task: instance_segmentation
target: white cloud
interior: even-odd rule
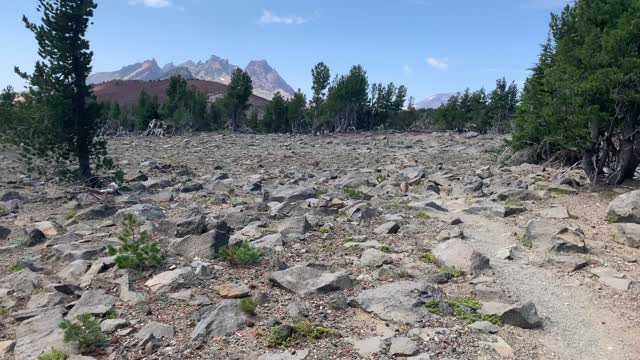
[[[407,64],[406,64],[404,65],[403,66],[403,72],[406,77],[410,76],[413,72],[413,70],[411,66]]]
[[[304,17],[292,15],[288,16],[280,16],[268,10],[263,10],[262,16],[259,18],[258,23],[262,25],[282,24],[289,25],[299,25],[307,22],[308,20]]]
[[[448,58],[440,58],[428,57],[427,59],[427,63],[434,68],[438,70],[445,71],[448,69],[449,63],[447,62],[449,62]]]
[[[131,5],[143,4],[144,6],[154,8],[164,8],[171,7],[172,5],[172,1],[170,0],[130,0],[129,3]]]

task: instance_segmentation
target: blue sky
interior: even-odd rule
[[[231,63],[244,67],[252,59],[266,59],[295,88],[310,92],[310,69],[321,60],[330,66],[333,75],[346,72],[354,64],[362,64],[368,72],[370,82],[392,82],[407,85],[410,95],[419,100],[436,93],[457,91],[466,88],[493,87],[496,78],[504,76],[521,84],[526,78],[528,69],[536,59],[540,44],[546,39],[550,12],[559,10],[567,0],[328,0],[320,1],[298,0],[97,0],[99,5],[89,36],[94,54],[94,71],[109,71],[118,69],[124,65],[152,58],[160,63],[204,60],[213,54],[229,59]],[[0,0],[3,10],[0,17],[0,86],[11,85],[21,90],[23,83],[12,73],[15,64],[29,71],[37,57],[34,39],[21,23],[21,15],[25,14],[33,20],[37,19],[36,0]]]

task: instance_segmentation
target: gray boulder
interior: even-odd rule
[[[206,339],[213,337],[228,336],[246,327],[248,317],[240,310],[239,301],[235,300],[226,300],[219,304],[211,306],[205,309],[204,313],[199,321],[196,325],[191,335],[191,340],[200,339]]]
[[[623,244],[632,248],[640,248],[640,224],[628,223],[622,223],[616,225],[616,234],[613,241]]]
[[[79,349],[76,343],[68,343],[64,341],[64,331],[60,329],[59,324],[63,319],[62,312],[57,309],[52,310],[22,322],[16,329],[16,342],[14,350],[14,354],[15,360],[37,360],[39,355],[55,349],[68,354],[79,354]]]
[[[0,240],[5,240],[8,238],[12,231],[8,228],[3,226],[0,226]]]
[[[286,236],[290,234],[300,234],[302,235],[310,231],[312,227],[305,216],[301,216],[297,217],[292,217],[284,220],[277,224],[277,231],[283,235]]]
[[[156,231],[163,236],[170,237],[181,238],[190,235],[199,235],[205,233],[207,228],[206,216],[196,216],[186,219],[175,220],[173,219],[165,219],[160,222]]]
[[[78,212],[74,218],[75,221],[87,221],[100,220],[108,218],[115,214],[117,209],[115,207],[102,204],[98,204]]]
[[[524,236],[524,241],[530,244],[534,248],[538,248],[546,251],[561,252],[586,253],[587,249],[584,237],[584,233],[579,229],[575,228],[570,228],[551,220],[534,219],[528,222]]]
[[[278,187],[269,194],[269,201],[286,202],[304,200],[315,197],[315,191],[311,188],[296,185],[292,184],[289,184]]]
[[[70,244],[62,244],[56,245],[52,247],[53,252],[59,255],[62,259],[67,261],[82,260],[88,260],[100,254],[105,250],[105,246],[101,245],[78,243],[72,243]]]
[[[394,221],[390,221],[383,224],[377,227],[374,231],[377,234],[383,235],[388,234],[396,234],[400,229],[400,225]]]
[[[503,218],[518,214],[526,211],[526,208],[519,206],[513,206],[496,203],[488,202],[473,206],[466,209],[464,211],[469,214],[480,215],[489,215]]]
[[[380,286],[376,288],[362,291],[359,295],[350,301],[350,305],[361,308],[365,311],[372,313],[384,320],[393,321],[401,323],[415,324],[431,315],[424,305],[431,301],[441,302],[444,298],[442,293],[434,286],[411,281],[400,281]]]
[[[316,295],[350,288],[354,285],[348,273],[344,272],[326,272],[316,268],[306,265],[300,265],[284,270],[275,272],[270,275],[269,280],[279,286],[302,296]]]
[[[193,273],[191,267],[186,267],[160,273],[145,282],[145,286],[149,287],[152,292],[157,293],[165,293],[177,290],[183,287],[191,281]]]
[[[150,204],[138,204],[127,208],[118,210],[113,221],[118,223],[123,222],[125,214],[131,214],[140,222],[152,221],[156,221],[165,218],[164,211],[160,208],[154,205]]]
[[[141,340],[146,338],[151,335],[158,339],[163,338],[168,339],[172,339],[175,335],[175,331],[173,326],[157,322],[151,322],[146,324],[143,328],[141,328],[135,336]]]
[[[221,221],[213,230],[201,235],[191,235],[184,238],[175,240],[170,246],[170,250],[176,254],[180,255],[187,258],[193,258],[198,257],[202,259],[212,258],[219,250],[229,244],[230,234],[229,236],[230,229],[224,221]]]
[[[360,263],[362,266],[375,268],[386,264],[390,264],[392,261],[391,256],[379,250],[371,248],[364,251],[361,256]]]
[[[492,302],[482,303],[482,308],[478,311],[482,314],[498,315],[504,324],[510,325],[526,329],[531,329],[540,327],[542,324],[541,320],[538,315],[536,307],[534,303],[530,302],[523,304],[519,304],[511,305]]]
[[[437,264],[461,270],[469,274],[477,273],[490,268],[490,261],[488,258],[472,248],[468,243],[461,239],[451,239],[437,246],[433,251]]]
[[[637,190],[620,195],[610,202],[607,213],[608,220],[611,222],[636,223],[640,223],[640,190]]]
[[[75,320],[80,315],[84,314],[103,315],[112,310],[114,305],[115,300],[113,296],[107,294],[102,290],[87,290],[76,303],[74,307],[69,312],[66,319]]]

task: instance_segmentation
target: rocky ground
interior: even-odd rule
[[[0,153],[0,353],[0,358],[33,359],[55,348],[80,359],[502,359],[640,359],[639,324],[640,193],[629,187],[592,191],[588,181],[579,170],[550,168],[527,164],[512,166],[498,163],[505,146],[499,137],[450,134],[379,133],[322,137],[211,134],[163,138],[112,138],[109,148],[126,175],[116,194],[42,182],[22,175],[14,153]],[[160,266],[137,269],[121,269],[105,248],[122,244],[118,238],[126,213],[132,214],[159,245],[163,258]],[[62,319],[74,321],[84,312],[95,316],[108,340],[104,347],[81,355],[78,343],[63,341]],[[258,304],[254,314],[241,310],[241,298],[252,298]],[[240,257],[219,257],[221,249],[230,249]],[[251,260],[251,249],[258,249],[260,258]]]

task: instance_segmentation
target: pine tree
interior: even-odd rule
[[[328,66],[322,62],[319,62],[312,70],[312,86],[313,96],[311,102],[312,110],[313,108],[312,132],[315,133],[320,125],[322,113],[322,108],[324,104],[326,95],[326,90],[329,85],[331,75],[330,74],[330,70]]]
[[[240,123],[249,107],[248,101],[253,91],[252,81],[249,75],[240,69],[236,69],[233,73],[225,95],[222,102],[226,110],[229,121],[228,126],[231,131],[236,131],[241,124]]]
[[[46,123],[39,124],[40,136],[36,145],[31,138],[25,146],[29,148],[30,155],[41,157],[53,157],[58,163],[74,159],[78,166],[77,173],[81,178],[88,179],[92,178],[92,162],[97,166],[110,164],[106,156],[106,143],[96,138],[99,127],[99,107],[86,80],[91,71],[92,54],[86,33],[91,19],[97,6],[93,0],[38,0],[38,12],[42,13],[41,24],[36,24],[23,17],[23,22],[36,38],[40,60],[36,62],[33,74],[29,75],[16,68],[16,72],[29,83],[31,97],[47,114],[41,114],[42,120],[47,119]]]

